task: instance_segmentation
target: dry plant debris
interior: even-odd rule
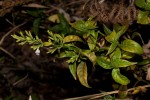
[[[7,30],[8,31],[4,30],[6,34],[4,35],[1,34],[0,49],[0,55],[5,56],[3,61],[0,62],[1,68],[1,77],[0,85],[1,89],[0,94],[0,99],[7,95],[10,87],[13,88],[13,93],[20,97],[24,100],[23,97],[27,100],[29,96],[33,93],[37,93],[41,100],[56,99],[64,98],[74,96],[86,95],[88,94],[84,89],[76,90],[80,88],[75,86],[74,81],[70,83],[72,86],[67,85],[66,80],[69,81],[70,77],[66,79],[66,76],[62,77],[66,73],[64,68],[59,68],[65,64],[61,64],[60,61],[56,61],[56,63],[51,63],[50,61],[51,57],[49,57],[45,54],[43,54],[39,57],[36,56],[32,50],[30,50],[28,46],[24,47],[19,47],[14,43],[12,43],[12,39],[10,38],[10,34],[15,31],[17,33],[16,29],[24,27],[27,25],[21,24],[20,25],[16,24],[11,25],[15,27],[8,28],[7,26]],[[112,0],[75,0],[77,1],[71,0],[51,0],[56,3],[47,4],[43,6],[37,5],[38,3],[46,0],[37,1],[31,5],[32,0],[2,0],[0,3],[0,17],[3,17],[7,13],[12,13],[13,8],[17,6],[24,5],[22,6],[26,7],[41,8],[47,8],[43,11],[50,16],[59,12],[60,12],[69,16],[68,20],[72,20],[74,16],[77,19],[88,17],[92,15],[96,17],[94,18],[98,21],[106,23],[111,23],[132,24],[136,18],[138,11],[133,4],[133,2],[129,2],[129,0],[116,0],[118,1]],[[149,43],[143,46],[145,53],[146,57],[149,57]],[[93,96],[99,98],[108,93],[117,95],[118,91],[113,91],[102,94],[103,95],[97,94],[99,95]],[[19,60],[14,64],[13,60],[16,61],[16,59]],[[21,94],[23,90],[26,94]],[[24,4],[30,4],[25,6]],[[81,12],[84,12],[82,16]],[[41,27],[45,27],[42,24]],[[15,90],[16,88],[21,90]],[[3,83],[5,85],[2,85],[2,81]],[[12,65],[12,61],[13,63],[14,65]],[[41,75],[43,75],[41,79]],[[57,80],[61,78],[61,80]]]
[[[134,7],[134,3],[132,0],[131,2],[128,0],[116,0],[118,1],[114,0],[88,0],[86,4],[85,2],[84,9],[84,13],[88,14],[90,16],[92,15],[96,17],[96,21],[97,20],[104,23],[109,23],[116,24],[114,23],[127,24],[132,24],[135,19],[136,21],[137,12],[138,12],[135,6]]]
[[[10,12],[13,8],[13,7],[25,4],[30,2],[33,0],[3,0],[5,1],[0,1],[0,7],[1,5],[0,13],[0,17],[4,16],[5,14]]]

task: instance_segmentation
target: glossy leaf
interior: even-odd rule
[[[126,59],[130,59],[134,57],[135,54],[133,53],[128,52],[124,51],[122,51],[122,58]]]
[[[79,36],[75,35],[69,35],[67,36],[63,39],[63,43],[74,42],[78,42],[76,41],[80,42],[83,42],[81,38]]]
[[[92,19],[90,19],[86,21],[80,20],[76,21],[76,22],[71,24],[73,28],[74,28],[82,32],[87,32],[89,30],[97,28],[96,27],[96,22],[91,20]]]
[[[112,72],[112,77],[115,81],[116,82],[122,85],[126,85],[130,83],[130,80],[125,76],[120,73],[120,69],[113,69]]]
[[[144,8],[145,6],[145,0],[135,0],[135,5],[141,8]]]
[[[150,23],[150,19],[149,16],[150,12],[148,11],[141,11],[141,9],[138,13],[137,19],[137,23],[144,24],[149,24]]]
[[[91,50],[85,50],[81,53],[85,56],[92,62],[93,66],[96,64],[96,57],[95,53],[90,51]]]
[[[98,32],[97,32],[94,30],[89,30],[88,32],[90,36],[92,36],[94,39],[96,41],[98,37]]]
[[[111,62],[112,66],[116,68],[125,67],[137,64],[136,62],[130,62],[126,60],[120,59],[115,59],[111,60]]]
[[[104,31],[106,35],[108,35],[112,33],[112,32],[104,23],[103,25]]]
[[[90,85],[89,87],[87,77],[88,75],[87,70],[87,66],[85,62],[82,62],[78,65],[77,70],[77,75],[80,82],[83,86],[90,88]]]
[[[108,50],[108,51],[106,55],[107,55],[113,52],[117,46],[118,45],[118,41],[113,41]]]
[[[57,22],[55,23],[59,23],[60,22],[58,14],[55,14],[50,16],[49,15],[48,20],[54,23]]]
[[[116,39],[117,40],[119,40],[120,36],[121,36],[127,31],[128,27],[127,25],[123,25],[125,26],[120,26],[120,30],[115,34],[117,34]]]
[[[90,50],[94,50],[96,46],[96,45],[92,43],[88,43],[89,48]]]
[[[125,40],[121,43],[120,48],[124,50],[125,51],[126,51],[137,54],[143,54],[143,50],[141,46],[139,46],[141,45],[136,42],[130,39],[127,39]]]
[[[89,36],[87,40],[88,45],[90,50],[94,50],[96,46],[96,42],[94,38],[91,36]],[[94,40],[93,41],[93,39],[94,39]]]
[[[51,42],[44,42],[44,46],[50,46],[54,44]]]
[[[109,42],[111,42],[116,41],[116,37],[117,35],[114,29],[111,34],[108,35],[104,38]]]
[[[116,33],[122,29],[122,25],[120,25],[117,23],[113,25],[113,29],[117,32]]]
[[[135,0],[135,2],[136,6],[137,6],[145,10],[150,10],[150,1],[148,0]]]
[[[113,67],[111,65],[110,61],[108,61],[105,57],[101,56],[99,57],[97,57],[97,64],[100,66],[105,69],[112,69]]]
[[[111,59],[120,59],[121,57],[121,52],[119,48],[115,48],[117,49],[110,55],[112,56]]]
[[[71,73],[75,80],[77,79],[77,69],[76,62],[72,63],[69,64],[69,69]]]
[[[69,63],[73,63],[76,62],[79,56],[77,55],[72,56],[67,62]]]

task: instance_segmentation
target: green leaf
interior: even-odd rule
[[[95,44],[89,42],[88,45],[90,50],[94,50],[96,46]]]
[[[79,20],[71,24],[73,28],[74,28],[84,33],[88,31],[89,30],[97,28],[96,23],[96,22],[91,20],[91,19],[86,20],[88,21]]]
[[[104,96],[103,100],[115,100],[115,97],[110,96],[112,95],[107,95],[105,96]]]
[[[141,45],[136,42],[130,39],[128,39],[124,40],[120,45],[120,48],[125,51],[137,54],[143,54],[143,50],[141,46],[139,46]]]
[[[145,6],[145,0],[135,0],[135,5],[141,8],[144,8]]]
[[[76,55],[78,55],[73,51],[63,51],[65,52],[61,52],[60,55],[61,58],[69,57],[70,58]]]
[[[57,48],[48,48],[48,52],[47,53],[53,54],[56,50],[57,52]]]
[[[84,56],[85,56],[92,62],[93,66],[96,64],[96,57],[95,52],[91,52],[90,50],[85,50],[81,52]]]
[[[108,35],[104,38],[109,42],[111,42],[116,41],[116,37],[117,35],[114,29],[111,34]]]
[[[102,56],[98,56],[100,57],[97,57],[97,64],[100,66],[105,69],[112,69],[113,67],[111,65],[110,61],[108,61],[106,57]]]
[[[113,29],[117,32],[116,33],[122,29],[122,26],[117,23],[113,25]]]
[[[150,10],[150,2],[147,1],[149,0],[147,0],[146,4],[144,8],[146,10]]]
[[[138,65],[146,65],[150,64],[150,59],[145,59],[142,61],[138,62]]]
[[[122,51],[122,58],[126,59],[130,59],[134,57],[135,54],[133,53],[128,52],[124,51]]]
[[[34,20],[33,25],[33,32],[36,34],[34,35],[38,35],[39,31],[40,21],[41,23],[41,18],[38,18]]]
[[[49,30],[54,32],[66,35],[67,34],[71,34],[75,32],[75,28],[74,30],[69,24],[65,18],[62,14],[58,14],[59,20],[60,18],[60,23],[55,25],[55,26],[49,28]]]
[[[38,94],[31,94],[31,98],[33,99],[30,100],[40,100],[38,96],[36,95]]]
[[[77,75],[80,82],[83,86],[90,88],[90,86],[88,84],[87,75],[88,77],[87,73],[88,75],[87,70],[87,66],[85,62],[82,62],[78,65],[77,70]]]
[[[64,44],[63,47],[65,49],[71,51],[79,52],[81,49],[73,44],[69,43],[68,44]]]
[[[90,50],[94,50],[96,46],[97,40],[98,39],[96,39],[90,35],[87,39],[87,42]]]
[[[127,98],[128,93],[127,90],[127,85],[121,85],[119,88],[118,96],[120,99],[124,99]]]
[[[71,73],[75,80],[77,79],[77,69],[76,62],[72,63],[69,64],[69,69]]]
[[[75,35],[70,35],[66,36],[63,40],[63,43],[74,42],[83,42],[81,38],[79,36]]]
[[[148,11],[143,11],[139,10],[137,18],[137,23],[144,24],[149,24],[150,23],[150,19],[149,16],[150,12]]]
[[[120,69],[113,69],[112,72],[112,77],[115,81],[116,82],[122,85],[126,85],[130,83],[130,80],[125,76],[120,73]]]
[[[76,62],[79,56],[77,55],[72,56],[67,62],[69,63],[73,63]]]
[[[116,39],[117,40],[119,40],[120,36],[121,36],[127,31],[128,27],[127,25],[123,25],[125,26],[120,26],[120,30],[115,34],[117,34]]]
[[[36,9],[38,10],[27,10],[27,13],[32,16],[38,18],[36,17],[41,17],[39,18],[43,17],[44,13],[43,14],[43,10]]]
[[[117,49],[110,55],[112,56],[111,59],[120,59],[121,57],[121,52],[119,48],[115,48]]]
[[[90,37],[91,35],[94,39],[96,43],[98,36],[98,32],[94,30],[89,30],[88,32],[90,35]]]
[[[112,33],[112,32],[104,23],[103,25],[104,31],[106,35],[108,35]]]
[[[130,62],[126,60],[120,59],[115,59],[111,60],[111,65],[116,68],[125,67],[137,64],[136,62]]]
[[[107,55],[113,52],[117,46],[118,45],[118,41],[113,41],[108,50],[108,51],[106,55]]]
[[[139,7],[140,8],[144,9],[145,10],[150,10],[150,4],[149,0],[135,0],[135,5]]]
[[[30,31],[25,31],[25,35],[21,32],[20,31],[20,36],[14,35],[11,36],[17,40],[17,43],[18,41],[20,45],[22,45],[26,43],[27,43],[32,46],[30,47],[33,48],[35,50],[41,48],[39,47],[43,47],[43,43],[41,39],[38,38],[38,36],[33,37]]]
[[[46,46],[52,46],[53,44],[50,39],[48,42],[44,42],[43,45]]]

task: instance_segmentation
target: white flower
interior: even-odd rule
[[[31,94],[29,97],[29,100],[32,100]]]
[[[35,53],[36,55],[40,55],[40,50],[38,49],[40,48],[36,49]]]

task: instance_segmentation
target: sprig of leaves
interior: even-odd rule
[[[105,69],[111,69],[112,71],[112,77],[114,81],[122,85],[126,85],[130,83],[130,80],[125,76],[121,74],[120,70],[122,70],[122,68],[127,68],[128,66],[132,66],[137,64],[137,62],[132,62],[129,60],[135,56],[133,55],[141,55],[143,52],[142,47],[136,42],[129,38],[127,39],[120,38],[127,32],[128,26],[121,26],[118,24],[114,25],[113,30],[109,29],[106,25],[103,25],[104,31],[104,33],[100,32],[97,28],[96,22],[92,20],[92,17],[87,20],[88,21],[80,20],[70,24],[66,21],[62,15],[59,16],[61,22],[57,25],[53,27],[48,30],[48,40],[44,42],[36,36],[34,38],[30,32],[25,31],[24,35],[21,31],[19,36],[15,34],[11,36],[16,39],[19,44],[23,45],[27,43],[30,44],[33,49],[36,49],[44,46],[48,48],[48,53],[53,54],[58,57],[63,58],[67,58],[67,61],[69,65],[69,69],[72,75],[75,80],[79,80],[81,84],[87,87],[91,87],[88,83],[88,69],[89,67],[93,68],[97,65]],[[86,64],[90,61],[92,66],[89,66],[90,64]],[[101,37],[102,41],[98,42]],[[102,42],[102,45],[100,45],[100,42]]]
[[[31,49],[32,48],[35,50],[41,47],[43,47],[43,43],[41,39],[37,36],[33,37],[30,31],[25,31],[25,33],[21,32],[18,34],[21,36],[19,36],[15,34],[11,36],[15,39],[16,39],[16,42],[19,42],[20,46],[21,45],[27,44],[27,43],[31,45]]]

